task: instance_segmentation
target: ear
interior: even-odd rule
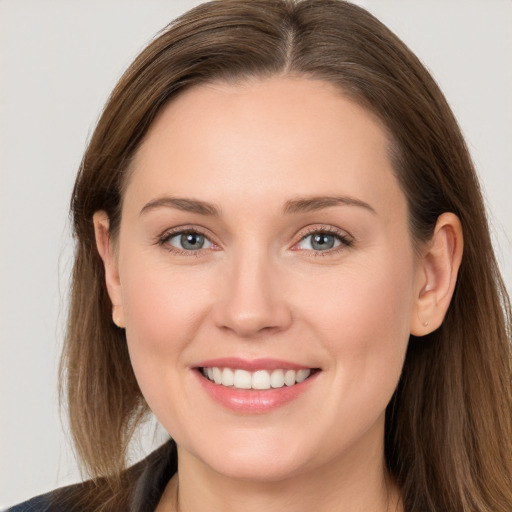
[[[113,241],[110,235],[109,222],[109,218],[105,211],[96,211],[93,216],[93,221],[95,234],[96,246],[104,265],[107,290],[113,306],[112,315],[114,323],[119,327],[124,327],[124,314],[122,304],[122,299],[117,257]]]
[[[415,287],[415,293],[416,301],[413,309],[411,321],[411,334],[418,336],[426,335],[438,328],[442,323],[449,306],[455,287],[458,272],[462,258],[463,248],[463,235],[460,221],[454,213],[444,213],[438,218],[432,239],[428,243],[418,263],[417,281]]]

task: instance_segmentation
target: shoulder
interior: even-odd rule
[[[169,441],[146,458],[126,470],[123,476],[130,484],[127,511],[154,510],[158,503],[167,483],[177,469],[177,459],[176,446],[173,441]],[[91,499],[94,494],[96,499],[100,494],[103,504],[114,496],[109,496],[101,482],[89,481],[57,489],[41,495],[7,509],[5,512],[83,512],[87,510],[97,510],[99,500]],[[107,506],[106,510],[111,510]],[[92,501],[96,502],[93,506]]]
[[[93,489],[95,485],[92,481],[87,481],[59,488],[44,494],[39,495],[12,507],[4,512],[83,512],[87,509],[82,506],[84,505],[80,498]]]
[[[43,512],[48,510],[48,495],[42,495],[29,500],[14,506],[6,510],[6,512],[26,512],[39,511]]]
[[[67,507],[63,504],[59,505],[55,503],[55,498],[64,491],[71,491],[75,488],[79,488],[79,483],[75,486],[70,486],[31,498],[31,499],[7,509],[5,512],[66,512],[71,509]]]

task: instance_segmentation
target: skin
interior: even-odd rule
[[[383,442],[385,409],[398,383],[410,334],[424,335],[441,324],[452,294],[462,251],[462,236],[457,218],[449,213],[440,217],[432,240],[415,253],[408,227],[407,202],[390,166],[387,135],[377,119],[326,83],[291,77],[277,77],[238,84],[215,83],[189,89],[164,108],[154,122],[134,160],[123,203],[119,239],[110,239],[107,214],[98,211],[94,218],[98,248],[105,264],[107,284],[117,322],[125,328],[132,365],[144,396],[153,412],[178,444],[179,471],[167,487],[158,510],[218,510],[271,511],[342,510],[346,512],[400,510],[400,494],[385,471]],[[260,414],[243,414],[222,407],[203,391],[193,367],[201,360],[230,356],[245,358],[276,358],[321,370],[303,394],[285,406]],[[207,202],[217,208],[219,213],[188,211],[169,204],[153,204],[165,196]],[[200,251],[184,251],[176,234],[182,228],[199,230],[208,240]],[[325,251],[312,248],[310,234],[328,230],[338,245]],[[346,198],[341,202],[322,204],[289,202],[327,196]]]

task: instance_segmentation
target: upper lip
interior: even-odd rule
[[[225,357],[223,358],[218,358],[202,361],[193,366],[198,368],[211,367],[241,369],[253,372],[259,370],[294,369],[292,370],[309,369],[313,367],[293,362],[270,358],[264,358],[246,359],[235,357]]]

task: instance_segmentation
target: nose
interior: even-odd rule
[[[272,265],[263,255],[253,255],[249,257],[242,257],[230,267],[224,276],[219,276],[221,283],[218,290],[219,294],[214,311],[214,319],[217,326],[222,329],[230,331],[243,338],[253,338],[263,334],[269,334],[286,330],[292,323],[292,313],[285,294],[282,276],[276,265]]]

